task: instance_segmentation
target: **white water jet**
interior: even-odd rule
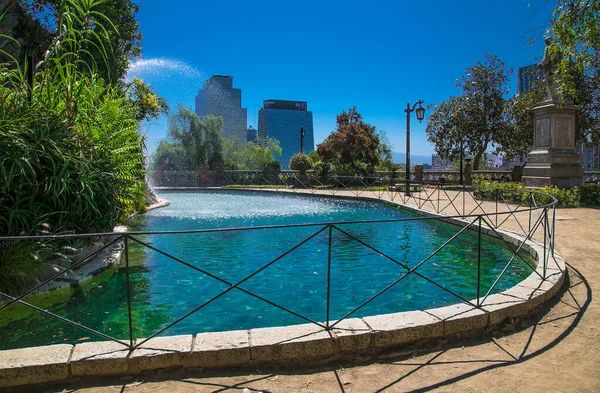
[[[193,110],[196,96],[206,80],[205,74],[196,68],[179,59],[159,58],[151,58],[147,59],[139,59],[132,62],[125,77],[125,81],[130,81],[135,77],[141,79],[152,87],[157,94],[165,99],[173,111],[178,103]],[[162,115],[159,119],[146,122],[142,128],[147,137],[146,144],[149,154],[153,152],[161,139],[166,138],[167,124],[167,119]]]
[[[165,77],[165,71],[169,73],[166,77],[171,77],[175,73],[187,79],[201,80],[203,82],[206,78],[202,72],[182,61],[176,59],[160,58],[153,58],[149,59],[139,59],[132,62],[125,77],[128,82],[134,77],[153,76],[160,76]]]

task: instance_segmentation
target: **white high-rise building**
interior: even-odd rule
[[[223,138],[235,138],[241,143],[245,143],[247,138],[247,109],[241,107],[241,89],[232,87],[233,76],[214,75],[205,82],[203,87],[199,92],[195,101],[195,110],[198,116],[202,117],[208,115],[219,116],[223,118]]]

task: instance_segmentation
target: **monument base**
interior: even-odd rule
[[[552,101],[545,101],[533,109],[535,119],[534,150],[529,153],[526,164],[523,170],[522,181],[527,187],[539,188],[547,186],[555,186],[561,188],[569,188],[583,185],[583,168],[581,167],[579,154],[575,148],[575,123],[576,107],[569,105],[560,105]]]
[[[555,150],[551,151],[545,150],[535,150],[529,153],[527,165],[523,169],[522,181],[527,187],[540,188],[547,186],[555,186],[559,188],[564,188],[579,187],[583,185],[583,177],[584,171],[580,164],[579,154],[570,150]]]

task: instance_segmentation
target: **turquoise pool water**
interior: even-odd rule
[[[170,206],[136,217],[131,223],[132,231],[167,231],[393,219],[417,216],[388,205],[377,203],[306,196],[235,192],[160,192],[159,197],[172,201]],[[182,234],[139,235],[135,237],[162,251],[231,282],[238,282],[320,230],[322,226]],[[146,247],[130,242],[132,310],[135,337],[146,337],[227,289],[226,285]],[[326,229],[241,285],[245,289],[316,321],[325,321],[329,235]],[[406,270],[374,251],[334,229],[331,241],[331,319],[340,318],[404,274]],[[412,267],[416,265],[459,231],[458,226],[431,220],[381,223],[340,224],[339,228],[393,258]],[[166,331],[162,335],[188,334],[303,323],[306,321],[240,291],[233,290]],[[80,288],[68,299],[50,307],[52,312],[118,338],[128,338],[128,328],[125,270],[122,266],[114,274],[91,286]],[[467,230],[416,271],[468,299],[476,297],[477,267],[477,233]],[[0,312],[0,348],[6,348],[103,339],[39,313],[21,314],[14,308]],[[459,302],[457,298],[415,275],[410,275],[352,315],[356,317],[438,307]],[[485,236],[482,242],[482,293],[486,292],[513,254],[509,247],[500,241]],[[532,271],[517,258],[493,291],[500,292],[525,278]]]

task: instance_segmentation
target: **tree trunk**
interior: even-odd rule
[[[489,142],[487,141],[485,141],[485,142],[481,148],[476,154],[474,157],[473,164],[473,170],[479,170],[479,165],[481,157],[482,157],[486,150]]]
[[[484,151],[482,150],[481,150],[474,156],[473,165],[473,170],[478,170],[479,168],[479,164],[482,154],[483,156]]]

